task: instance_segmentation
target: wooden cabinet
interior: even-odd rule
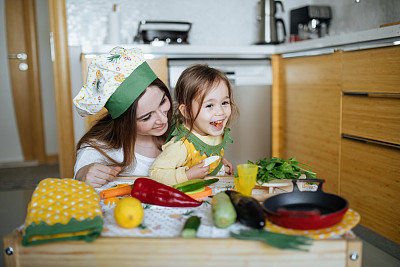
[[[340,180],[340,194],[347,199],[354,209],[361,213],[361,224],[393,241],[400,243],[400,127],[400,47],[395,46],[386,48],[370,49],[343,53],[343,74],[342,85],[344,94],[342,101],[342,132],[344,138],[341,143]]]
[[[342,83],[343,91],[357,92],[390,93],[400,93],[400,46],[392,46],[392,47],[369,49],[343,53],[343,78]]]
[[[319,178],[325,179],[324,191],[338,194],[339,159],[340,131],[340,112],[341,90],[340,85],[341,75],[341,53],[333,53],[335,54],[316,56],[284,59],[282,68],[285,70],[282,84],[284,88],[282,104],[284,111],[282,115],[283,121],[282,128],[283,138],[282,142],[283,146],[281,157],[288,158],[295,157],[299,162],[304,163],[312,167],[312,171],[316,172]]]
[[[354,96],[344,95],[342,101],[342,133],[374,140],[395,144],[400,144],[400,94],[399,98],[383,97],[375,97],[366,95],[362,96]]]
[[[379,145],[375,144],[343,139],[341,145],[341,155],[340,188],[341,195],[349,201],[351,207],[360,213],[361,217],[361,225],[366,227],[395,242],[400,243],[400,151],[394,148]]]
[[[362,225],[395,242],[400,243],[400,91],[400,46],[386,47],[347,52],[340,51],[326,55],[291,58],[274,57],[273,60],[280,74],[275,81],[279,86],[279,103],[273,111],[280,114],[277,118],[281,118],[279,122],[272,121],[273,128],[279,126],[282,134],[276,135],[272,145],[280,144],[278,156],[286,158],[295,156],[298,160],[311,166],[319,178],[326,179],[325,191],[338,194],[348,199],[351,207],[360,212]]]

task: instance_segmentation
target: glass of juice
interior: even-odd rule
[[[234,178],[235,186],[238,192],[246,196],[251,196],[252,192],[252,190],[255,186],[257,175],[258,170],[258,166],[253,164],[241,164],[237,166],[238,173],[238,177]]]

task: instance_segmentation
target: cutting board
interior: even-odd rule
[[[205,197],[212,195],[212,189],[210,187],[206,186],[205,185],[205,190],[197,193],[187,194],[191,197],[195,199],[197,199]]]

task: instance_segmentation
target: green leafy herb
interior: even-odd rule
[[[245,240],[254,240],[263,242],[273,247],[281,249],[291,249],[295,250],[308,251],[308,247],[312,244],[313,240],[312,238],[303,236],[293,235],[289,235],[277,233],[266,231],[262,229],[253,229],[249,230],[241,230],[237,233],[230,232],[230,235],[235,238]]]
[[[257,177],[257,183],[261,185],[275,179],[298,179],[303,174],[305,174],[307,179],[316,179],[316,173],[312,172],[310,167],[306,164],[300,163],[295,158],[291,158],[287,160],[280,158],[274,157],[272,158],[266,158],[258,160],[255,164],[259,166]],[[308,168],[308,170],[300,167],[299,165],[302,165]],[[254,163],[248,160],[248,163],[254,164]]]

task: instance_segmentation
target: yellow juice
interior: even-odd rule
[[[234,178],[234,179],[236,190],[242,194],[246,196],[251,196],[252,192],[253,187],[254,188],[256,181],[258,169],[258,165],[248,164],[240,164],[242,165],[238,165],[238,176],[240,177]]]
[[[240,187],[239,178],[240,177],[235,177],[234,180],[236,191],[239,192],[243,191],[244,190]]]

